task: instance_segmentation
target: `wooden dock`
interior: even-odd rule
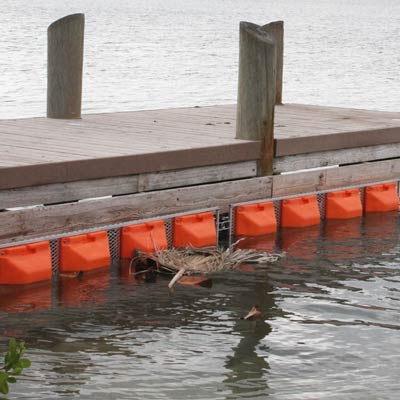
[[[0,213],[0,244],[53,234],[194,209],[217,206],[226,211],[228,203],[293,194],[299,194],[334,187],[339,187],[400,177],[400,113],[378,112],[303,105],[276,106],[274,176],[257,177],[256,163],[260,156],[260,142],[235,139],[235,105],[218,106],[86,115],[80,120],[62,120],[39,118],[0,121],[0,138],[2,145],[0,176],[0,209],[38,205],[44,205],[33,209],[14,210]],[[341,167],[284,175],[278,173],[321,167],[340,164]],[[82,203],[75,201],[103,196],[114,196],[106,199]]]
[[[48,118],[0,120],[0,247],[81,231],[101,229],[108,226],[217,206],[222,214],[234,203],[336,189],[400,178],[400,113],[371,111],[282,103],[282,75],[273,73],[283,67],[283,42],[278,48],[279,58],[275,58],[276,37],[283,37],[283,23],[275,23],[260,27],[245,22],[241,27],[241,50],[238,104],[85,115],[80,119],[81,81],[65,79],[75,71],[63,71],[71,68],[77,70],[76,76],[81,76],[81,65],[68,66],[72,46],[63,53],[60,60],[51,59],[61,70],[55,73],[54,65],[49,73],[49,97]],[[71,32],[60,34],[57,29],[69,29],[65,20],[60,25],[52,24],[50,28],[57,33],[51,46],[56,52],[64,46],[63,37],[71,38]],[[83,54],[82,15],[67,17],[79,24],[74,51]],[[261,63],[255,60],[260,52],[268,57]],[[277,28],[281,36],[272,36]]]
[[[261,142],[235,139],[236,125],[236,105],[217,106],[85,115],[81,120],[62,120],[43,118],[35,118],[0,121],[0,138],[2,145],[2,153],[0,161],[0,189],[13,189],[21,187],[141,174],[258,160]],[[394,157],[400,154],[400,113],[380,112],[294,104],[276,106],[274,137],[275,145],[275,173],[331,165],[361,162]]]

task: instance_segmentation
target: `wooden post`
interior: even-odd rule
[[[273,134],[274,124],[274,110],[276,94],[276,48],[275,41],[272,35],[259,26],[248,22],[240,22],[240,45],[238,90],[236,139],[260,140],[262,145],[258,171],[258,175],[272,175],[273,169],[274,138]]]
[[[276,43],[276,100],[275,104],[280,105],[282,104],[283,73],[284,51],[284,21],[276,21],[262,26],[262,29],[269,33],[273,35]]]
[[[51,118],[74,119],[79,119],[81,115],[82,81],[83,56],[84,26],[85,19],[84,14],[73,14],[60,19],[51,24],[48,28],[48,76],[47,99],[47,117]]]

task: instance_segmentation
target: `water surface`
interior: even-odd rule
[[[116,266],[102,273],[77,279],[64,279],[31,292],[29,310],[21,301],[8,295],[0,297],[0,344],[4,345],[7,335],[25,338],[33,366],[13,389],[16,398],[37,399],[78,398],[87,399],[235,399],[252,398],[299,399],[395,399],[400,389],[398,380],[400,360],[398,344],[400,309],[400,256],[399,235],[400,221],[398,213],[381,215],[298,230],[294,229],[285,230],[276,240],[270,237],[253,239],[249,245],[263,249],[287,251],[287,256],[275,265],[261,265],[253,269],[212,275],[212,288],[193,288],[178,285],[172,296],[167,289],[168,278],[160,277],[154,281],[135,280]],[[263,319],[256,321],[240,320],[254,304],[259,304],[263,312]]]

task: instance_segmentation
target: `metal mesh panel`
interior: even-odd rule
[[[231,229],[231,223],[229,215],[229,213],[223,213],[225,214],[220,214],[219,218],[219,222],[218,227],[219,232],[228,231]]]
[[[59,269],[59,240],[57,239],[53,240],[50,240],[51,258],[52,264],[52,268],[53,274],[57,274]]]
[[[171,218],[169,218],[165,220],[164,219],[165,225],[167,240],[169,248],[171,248],[173,243],[173,219]]]
[[[280,226],[281,224],[281,201],[279,200],[273,202],[274,204],[275,218],[276,216],[277,225]]]
[[[119,261],[120,257],[120,229],[113,229],[108,231],[107,230],[108,236],[109,246],[111,258],[111,263],[114,264],[114,263]]]
[[[319,193],[321,194],[317,194],[317,198],[318,204],[319,209],[321,218],[323,220],[325,219],[326,211],[326,198],[325,193]]]
[[[365,187],[361,187],[359,188],[361,201],[363,210],[365,209]]]

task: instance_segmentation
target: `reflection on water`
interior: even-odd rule
[[[0,344],[3,348],[8,337],[14,336],[26,340],[33,366],[21,382],[14,386],[16,398],[45,399],[65,398],[102,399],[232,399],[255,398],[314,399],[327,398],[396,398],[399,387],[398,381],[399,363],[398,341],[400,305],[400,252],[399,237],[400,219],[395,212],[346,221],[327,221],[321,226],[302,229],[285,230],[275,237],[274,248],[287,251],[287,256],[276,265],[262,265],[235,272],[214,274],[212,288],[178,286],[172,296],[167,289],[168,277],[159,277],[155,280],[135,279],[127,273],[127,268],[114,268],[75,279],[61,278],[52,285],[36,285],[8,295],[0,294]],[[261,306],[262,318],[254,322],[241,319],[254,304]],[[270,248],[272,236],[247,241],[250,247]]]

